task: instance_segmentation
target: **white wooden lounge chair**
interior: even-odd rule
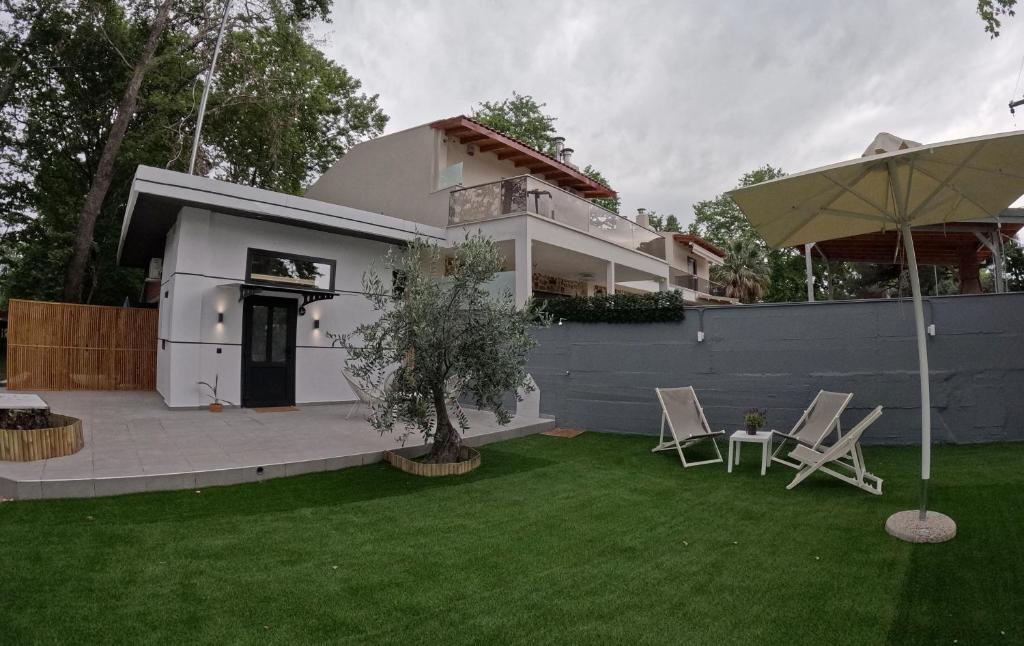
[[[841,435],[840,416],[853,398],[853,393],[840,393],[821,390],[804,412],[791,431],[786,433],[772,429],[773,438],[779,435],[782,439],[771,456],[773,461],[798,469],[800,465],[778,456],[786,442],[790,440],[816,450],[834,429]]]
[[[724,461],[714,437],[725,434],[724,430],[716,432],[711,431],[703,411],[692,386],[680,388],[657,388],[656,392],[662,408],[661,430],[658,444],[651,452],[676,450],[684,468]],[[705,439],[710,439],[717,454],[718,458],[699,461],[687,461],[683,449]],[[666,422],[672,438],[666,441],[665,430]]]
[[[363,383],[360,379],[356,377],[346,368],[342,368],[341,371],[343,376],[359,400],[350,409],[346,416],[347,420],[360,406],[366,406],[369,410],[378,401],[383,398],[383,393],[379,390]],[[386,388],[393,376],[392,373],[385,378],[382,388]]]
[[[799,463],[799,471],[786,489],[792,489],[812,474],[820,471],[876,495],[882,495],[882,480],[867,471],[859,440],[864,431],[882,414],[882,406],[877,406],[849,432],[829,448],[815,449],[799,443],[788,455]],[[831,467],[840,467],[844,472],[836,471]]]

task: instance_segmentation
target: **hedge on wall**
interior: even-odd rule
[[[647,323],[681,321],[684,317],[684,304],[681,294],[676,291],[641,293],[619,293],[611,295],[598,295],[590,297],[577,297],[546,300],[543,308],[552,318],[552,322],[556,323],[560,320],[577,322],[606,323]]]

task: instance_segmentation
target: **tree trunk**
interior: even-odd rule
[[[109,132],[95,173],[80,214],[72,255],[65,278],[63,298],[68,302],[77,302],[81,300],[84,275],[93,241],[96,222],[113,177],[114,165],[131,119],[135,111],[142,82],[153,58],[161,35],[166,25],[173,0],[163,0],[155,17],[141,55],[134,66],[131,78],[117,107],[115,118]]]
[[[452,424],[448,415],[445,395],[443,391],[439,389],[434,391],[434,405],[436,413],[436,427],[432,447],[424,461],[430,463],[453,463],[459,461],[462,440],[458,432]]]

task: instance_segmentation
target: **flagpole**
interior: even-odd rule
[[[220,51],[230,6],[232,0],[225,0],[225,4],[210,66],[207,70],[203,91],[200,102],[189,165],[188,174],[193,175],[194,171],[205,113],[212,77]]]

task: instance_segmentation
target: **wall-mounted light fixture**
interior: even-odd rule
[[[320,327],[320,320],[316,317],[313,321],[313,329],[317,331]]]
[[[218,324],[223,324],[224,320],[224,313],[222,312],[218,312]]]

